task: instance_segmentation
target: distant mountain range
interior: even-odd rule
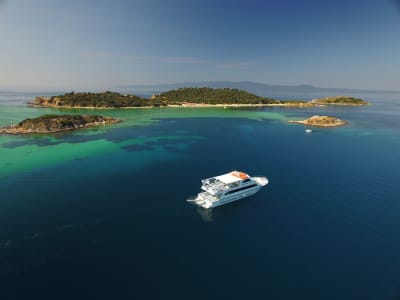
[[[341,95],[345,93],[351,94],[364,93],[400,93],[400,91],[367,90],[361,89],[335,88],[327,88],[317,87],[310,85],[273,85],[248,81],[232,82],[234,81],[207,81],[205,82],[188,82],[169,84],[143,85],[121,86],[117,87],[117,89],[135,92],[141,94],[148,94],[157,93],[169,90],[187,87],[199,87],[222,88],[235,88],[245,90],[261,96],[272,96],[282,94],[293,94],[297,93],[302,94],[308,93],[326,95],[324,94],[335,95]]]

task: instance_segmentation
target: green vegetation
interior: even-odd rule
[[[320,104],[345,104],[360,105],[364,105],[368,104],[367,102],[361,99],[352,97],[344,96],[339,96],[335,97],[331,97],[321,98],[313,100],[313,102]]]
[[[107,123],[116,119],[101,116],[97,115],[70,115],[66,114],[62,115],[52,114],[48,114],[32,119],[26,119],[17,124],[19,127],[25,129],[42,129],[40,130],[49,129],[47,130],[55,129],[59,130],[60,129],[75,128],[87,126],[88,124]]]
[[[275,100],[271,98],[261,97],[251,93],[242,90],[225,88],[217,89],[203,87],[201,88],[182,88],[175,90],[171,90],[160,94],[156,96],[156,99],[160,99],[165,100],[168,102],[181,103],[187,102],[191,103],[214,104],[266,104],[275,103]]]
[[[135,95],[125,95],[115,92],[106,91],[102,93],[96,93],[84,92],[78,93],[72,92],[62,95],[54,96],[50,98],[38,97],[30,104],[38,106],[65,107],[82,107],[105,108],[143,107],[153,107],[173,105],[180,105],[183,103],[220,104],[263,104],[276,103],[275,99],[262,97],[256,95],[242,90],[225,88],[223,89],[201,88],[183,88],[181,89],[168,91],[157,95],[153,95],[150,99],[143,98]]]
[[[162,103],[162,101],[146,99],[135,95],[125,95],[115,92],[106,91],[102,93],[96,93],[84,92],[78,93],[72,92],[62,95],[54,96],[50,98],[37,97],[32,103],[33,105],[44,106],[73,107],[83,107],[106,108],[140,107],[147,106],[154,106],[167,105]]]
[[[227,105],[231,104],[252,105],[268,105],[272,104],[288,106],[307,107],[323,104],[360,105],[364,105],[368,103],[357,98],[341,96],[316,99],[311,101],[297,100],[276,100],[272,98],[259,96],[243,90],[226,88],[213,89],[213,88],[202,87],[200,88],[182,88],[161,93],[154,95],[149,99],[144,98],[134,95],[127,94],[125,95],[115,92],[108,91],[101,93],[82,92],[78,93],[72,92],[48,98],[41,97],[37,97],[29,104],[42,107],[74,107],[103,108],[151,107],[155,107],[173,105],[181,105],[189,103],[197,104],[214,105],[218,104]]]
[[[47,133],[71,130],[77,129],[108,124],[114,124],[120,122],[120,120],[110,117],[106,117],[95,115],[67,115],[47,114],[45,115],[31,119],[26,119],[22,121],[17,124],[8,126],[0,129],[0,133],[16,134],[35,133]]]

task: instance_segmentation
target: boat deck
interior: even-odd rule
[[[218,200],[219,199],[215,197],[207,192],[202,192],[201,194],[200,192],[194,202],[198,205],[204,207],[204,208],[208,208],[212,206],[212,203]]]
[[[210,193],[214,194],[214,195],[218,193],[219,192],[223,191],[227,189],[227,187],[224,183],[218,182],[214,182],[216,183],[203,183],[202,188],[202,189],[207,191]]]
[[[212,195],[207,192],[201,192],[203,193],[199,193],[198,196],[199,200],[206,200],[212,202],[216,201],[217,199],[218,201],[218,198]]]

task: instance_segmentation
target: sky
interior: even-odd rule
[[[212,81],[253,81],[262,83],[288,85],[307,84],[323,87],[400,90],[400,0],[239,0],[109,0],[0,0],[0,87],[72,88],[77,89],[91,88],[106,89],[114,87],[147,84]]]

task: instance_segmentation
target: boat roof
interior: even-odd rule
[[[235,182],[244,180],[249,178],[249,175],[245,173],[238,171],[233,171],[229,173],[214,177],[218,180],[224,183],[225,184],[229,184]]]

